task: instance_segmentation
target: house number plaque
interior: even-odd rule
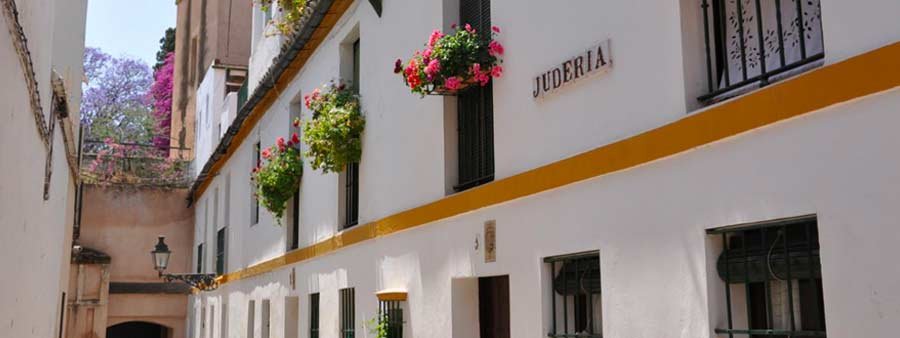
[[[485,251],[484,249],[485,261],[487,263],[496,262],[496,224],[494,220],[485,222],[484,227],[484,243]]]

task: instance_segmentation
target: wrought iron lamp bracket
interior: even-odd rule
[[[160,277],[164,279],[167,282],[180,281],[185,283],[196,289],[203,291],[212,291],[218,288],[218,282],[215,274],[160,274]]]

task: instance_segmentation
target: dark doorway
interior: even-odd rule
[[[107,338],[168,338],[168,328],[157,324],[145,322],[127,322],[112,326],[107,328],[106,334]]]
[[[498,276],[496,277],[485,277],[479,278],[479,306],[480,338],[510,338],[510,318],[509,295],[509,280],[508,276]]]

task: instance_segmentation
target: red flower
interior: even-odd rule
[[[285,145],[285,141],[284,137],[278,137],[276,141],[276,146],[277,144],[280,148],[281,147]]]
[[[488,47],[490,56],[499,56],[503,55],[504,51],[504,47],[499,42],[495,41],[491,41]]]
[[[299,118],[295,118],[293,122],[293,126],[295,127],[299,127],[301,122]]]
[[[443,35],[440,30],[434,30],[431,35],[429,39],[428,45],[429,47],[433,47]]]
[[[492,31],[496,33],[500,33],[501,32],[500,28],[496,26],[492,26]]]
[[[262,154],[261,154],[264,159],[269,159],[271,157],[271,153],[269,149],[266,149],[262,151]]]
[[[403,71],[402,62],[402,60],[401,59],[397,59],[395,63],[394,73],[398,74]]]
[[[291,142],[295,144],[299,144],[300,142],[300,141],[299,137],[297,133],[293,133],[291,137]]]
[[[503,69],[502,66],[498,65],[495,65],[491,70],[491,76],[495,78],[498,78],[502,76]]]
[[[476,31],[472,28],[470,24],[466,24],[464,29],[470,33],[476,33]]]
[[[451,25],[451,29],[457,29],[458,25],[456,23],[452,23]]]

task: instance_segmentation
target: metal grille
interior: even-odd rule
[[[355,338],[355,290],[352,288],[340,289],[340,330],[341,338]]]
[[[493,115],[492,96],[492,82],[483,87],[474,86],[458,94],[458,165],[459,183],[453,188],[458,192],[492,181],[494,177]],[[490,0],[460,0],[460,20],[462,24],[469,24],[485,38],[490,38],[491,23]]]
[[[601,337],[601,326],[599,320],[595,320],[600,314],[599,307],[601,303],[600,264],[598,251],[586,252],[545,258],[544,262],[550,265],[552,285],[551,291],[551,329],[547,336],[551,337]]]
[[[344,229],[349,228],[358,224],[358,213],[359,191],[359,185],[358,181],[359,175],[359,163],[352,163],[347,165],[345,172],[345,220]]]
[[[309,322],[310,332],[309,334],[310,338],[319,338],[319,293],[310,294],[310,313]]]
[[[202,243],[198,245],[197,250],[197,273],[203,273],[203,264],[204,248],[204,244]]]
[[[223,228],[217,231],[216,250],[216,275],[223,275],[225,272],[225,266],[226,244],[227,227],[223,227]]]
[[[290,250],[294,250],[299,248],[300,209],[300,191],[298,190],[295,194],[292,200],[292,216],[290,244]]]
[[[762,87],[787,75],[792,71],[824,58],[821,17],[819,0],[700,0],[703,17],[708,88],[708,93],[700,97],[700,101],[712,101],[737,94],[738,90],[747,87]]]
[[[258,224],[259,220],[260,207],[258,199],[255,192],[252,193],[251,210],[251,220],[250,224],[253,225]],[[254,157],[254,161],[252,165],[255,168],[261,165],[261,142],[257,142],[253,145]]]
[[[379,301],[379,320],[386,324],[387,338],[402,338],[403,336],[402,332],[403,326],[403,312],[400,301]]]
[[[725,284],[727,327],[714,330],[718,334],[732,338],[736,335],[748,335],[752,337],[825,337],[824,306],[822,291],[817,223],[815,216],[807,216],[742,227],[733,227],[709,230],[708,235],[720,237],[723,245],[723,250],[717,261],[718,274]],[[736,327],[735,322],[746,323],[746,327]],[[743,313],[743,316],[735,316],[734,312]],[[742,304],[747,308],[737,310]]]

